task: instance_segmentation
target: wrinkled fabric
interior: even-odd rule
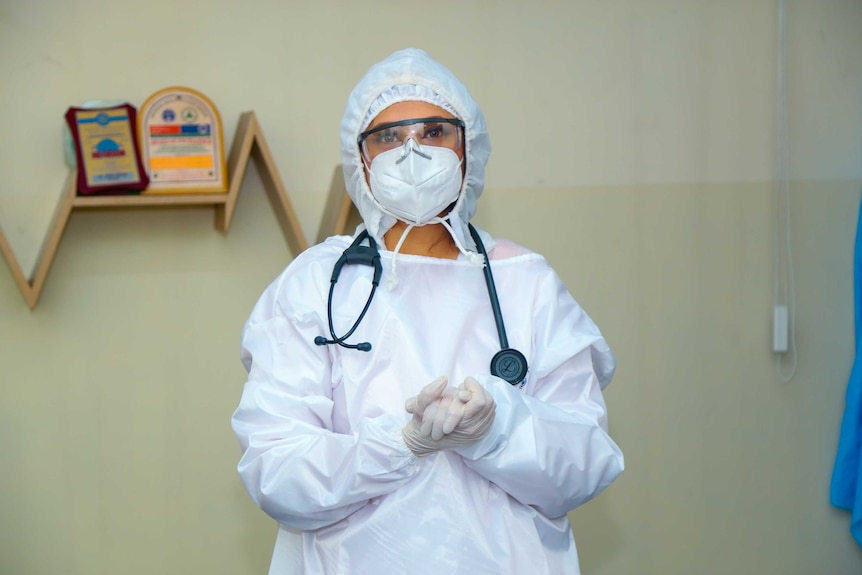
[[[387,105],[406,100],[418,100],[440,106],[440,97],[450,106],[442,106],[465,122],[465,153],[466,169],[462,192],[448,219],[458,243],[475,252],[475,245],[467,230],[467,224],[475,213],[477,200],[483,191],[485,166],[492,150],[484,116],[466,87],[446,68],[434,60],[422,50],[412,48],[398,51],[371,67],[349,95],[341,124],[341,157],[346,189],[357,208],[369,233],[380,245],[384,245],[383,236],[395,223],[395,217],[384,213],[376,206],[365,178],[363,164],[356,139],[373,117],[369,117],[369,110],[374,108],[378,114],[382,109],[378,98],[385,92],[391,95],[382,103]],[[411,90],[391,91],[392,86],[417,85],[431,90],[436,96],[424,96]]]
[[[860,203],[860,210],[858,218],[854,263],[854,292],[856,352],[846,391],[845,408],[841,426],[838,449],[833,470],[830,492],[831,503],[837,507],[851,511],[850,531],[857,543],[862,544],[862,203]]]
[[[242,331],[242,360],[249,373],[232,424],[243,451],[237,470],[253,500],[280,525],[270,574],[339,574],[579,574],[578,555],[566,513],[603,491],[623,470],[623,453],[609,436],[602,388],[609,383],[615,368],[614,357],[598,328],[571,296],[544,257],[479,230],[489,252],[510,346],[523,352],[530,364],[524,387],[518,388],[489,374],[490,360],[500,347],[483,273],[464,258],[449,260],[399,254],[399,284],[392,290],[378,290],[366,316],[348,342],[371,342],[370,352],[313,344],[316,335],[328,336],[327,299],[332,266],[353,238],[338,235],[306,250],[264,291]],[[411,420],[404,403],[442,374],[455,386],[472,376],[489,392],[497,406],[492,425],[480,440],[468,446],[417,457],[405,446],[401,430]],[[346,333],[363,307],[371,287],[371,268],[351,264],[343,269],[333,297],[332,312],[336,334]],[[382,250],[384,277],[393,253]]]

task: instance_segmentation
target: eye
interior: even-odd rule
[[[386,129],[381,131],[374,134],[373,135],[375,142],[380,145],[387,145],[399,142],[398,133],[396,129]]]
[[[425,125],[425,130],[423,136],[424,139],[442,139],[445,135],[445,129],[443,123],[439,123],[435,124]]]

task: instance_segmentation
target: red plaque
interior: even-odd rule
[[[136,109],[128,103],[117,106],[104,108],[88,108],[70,107],[65,115],[74,143],[78,172],[77,192],[81,195],[139,193],[148,187],[149,179],[143,167],[138,149]]]

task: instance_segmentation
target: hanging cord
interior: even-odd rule
[[[777,369],[779,376],[785,384],[795,376],[798,360],[795,333],[796,314],[795,309],[795,285],[791,246],[791,216],[790,212],[791,190],[789,168],[789,145],[786,94],[785,64],[786,48],[785,38],[786,24],[786,11],[785,0],[778,0],[777,53],[777,74],[775,134],[775,154],[774,231],[773,246],[774,268],[773,297],[774,309],[782,305],[787,305],[788,353],[777,353]],[[790,362],[789,370],[784,367],[785,359]]]
[[[387,281],[387,287],[391,292],[398,285],[397,266],[396,261],[401,248],[409,232],[414,228],[414,224],[408,224],[402,233],[393,252],[391,268],[391,272]]]

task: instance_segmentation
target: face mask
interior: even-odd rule
[[[408,139],[403,147],[380,153],[371,163],[369,181],[373,196],[385,211],[407,223],[415,225],[423,225],[430,222],[458,197],[462,185],[461,160],[453,150],[447,148],[430,146],[421,147],[412,139]]]

